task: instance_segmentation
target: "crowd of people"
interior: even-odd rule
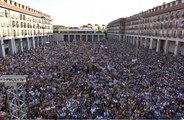
[[[165,55],[156,52],[147,48],[139,47],[139,49],[132,45],[119,41],[109,41],[105,40],[100,42],[61,42],[57,44],[51,43],[41,47],[10,56],[0,60],[0,75],[28,75],[28,80],[25,87],[27,110],[27,117],[30,119],[40,118],[47,119],[125,119],[179,119],[184,117],[184,58],[181,56],[175,57],[171,54]],[[0,111],[3,111],[5,107],[4,95],[1,86],[0,91]]]

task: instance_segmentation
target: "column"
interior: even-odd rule
[[[160,52],[160,43],[161,43],[160,39],[157,39],[157,45],[156,52]]]
[[[147,45],[147,38],[145,38],[145,46],[144,46],[146,49]]]
[[[26,38],[26,45],[27,43],[26,47],[27,45],[27,50],[30,50],[30,43],[29,38]]]
[[[150,38],[150,44],[149,49],[153,49],[153,38]]]
[[[132,35],[132,45],[134,45],[134,37]]]
[[[39,37],[37,37],[35,43],[36,41],[36,47],[39,47]]]
[[[70,35],[68,35],[68,40],[70,43]]]
[[[94,35],[92,35],[92,43],[94,40]]]
[[[22,38],[20,38],[19,43],[19,48],[22,53],[23,51],[23,45]]]
[[[98,41],[100,41],[100,36],[98,34]]]
[[[132,42],[132,36],[130,36],[129,41],[130,45]]]
[[[44,36],[42,36],[41,39],[41,45],[43,45],[44,41]]]
[[[140,37],[140,44],[141,48],[143,44],[142,40],[142,37]]]
[[[10,50],[10,54],[12,54],[13,56],[14,52],[14,39],[12,39],[14,38],[10,39],[9,44]]]
[[[127,36],[127,43],[129,43],[129,36]]]
[[[137,41],[136,42],[137,46],[139,46],[139,37],[137,37]]]
[[[121,41],[121,35],[119,35],[119,41]]]
[[[169,41],[167,40],[165,40],[164,53],[164,54],[168,54]]]
[[[134,36],[132,36],[131,39],[131,43],[133,46],[134,42]]]
[[[3,58],[5,57],[5,51],[4,44],[4,40],[2,39],[0,39],[0,57]]]
[[[176,41],[175,45],[174,56],[177,56],[179,52],[179,41]]]
[[[74,35],[74,41],[76,41],[76,35]]]
[[[55,41],[54,36],[54,35],[49,36],[52,37],[50,38],[52,42],[54,38]]]
[[[80,41],[82,41],[82,35],[80,35]]]
[[[131,35],[129,38],[129,42],[128,40],[129,44],[131,44]]]
[[[51,40],[51,35],[49,35],[49,42],[53,42]]]
[[[86,35],[86,41],[88,41],[88,35]]]
[[[32,37],[32,43],[33,47],[32,45],[33,49],[35,49],[35,37]]]
[[[15,55],[18,51],[18,49],[14,38],[13,43],[14,49],[14,53]]]
[[[135,43],[133,44],[137,45],[138,37],[135,37]]]
[[[127,43],[129,43],[129,36],[127,36]]]
[[[130,38],[130,44],[132,44],[132,35]]]

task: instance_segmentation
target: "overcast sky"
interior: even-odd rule
[[[113,20],[122,17],[127,17],[134,14],[144,11],[162,4],[165,2],[167,3],[172,1],[174,0],[14,0],[16,1],[23,4],[35,9],[43,12],[47,14],[52,15],[51,16],[53,20],[53,24],[69,26],[79,26],[90,23],[94,25],[95,24],[99,24],[99,25],[103,24],[107,24]]]

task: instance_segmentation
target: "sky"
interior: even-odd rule
[[[110,22],[116,19],[124,17],[128,17],[132,15],[136,14],[140,12],[145,11],[154,7],[161,5],[165,2],[167,3],[172,1],[174,0],[13,0],[28,6],[32,8],[45,13],[51,16],[53,20],[53,24],[55,25],[74,26],[81,26],[90,23],[93,25],[96,24],[102,25],[103,24],[107,25]]]

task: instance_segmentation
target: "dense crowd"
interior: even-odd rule
[[[88,118],[93,119],[131,119],[155,119],[153,118],[167,119],[171,118],[176,119],[184,117],[184,58],[181,56],[173,57],[172,54],[164,55],[161,53],[157,53],[153,50],[141,47],[138,50],[136,47],[129,44],[118,41],[104,41],[98,42],[62,42],[57,44],[51,43],[45,45],[45,49],[42,47],[20,53],[13,56],[8,56],[4,59],[0,60],[0,75],[28,75],[28,81],[25,87],[28,118],[32,119],[36,118],[53,119],[60,119],[64,118],[73,119],[84,119]],[[4,97],[2,87],[0,89],[0,111],[4,109]],[[135,58],[137,55],[137,62]]]

